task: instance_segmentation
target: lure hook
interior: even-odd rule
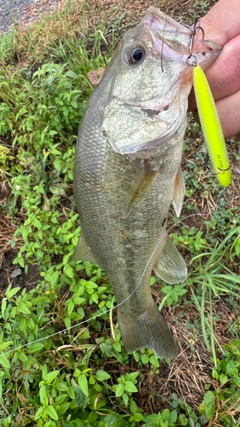
[[[200,19],[197,19],[193,27],[194,28],[190,28],[191,33],[190,35],[189,54],[187,61],[188,65],[193,66],[197,66],[197,56],[193,54],[193,49],[194,39],[197,31],[201,31],[202,33],[202,41],[204,40],[205,34],[203,29],[200,25]]]

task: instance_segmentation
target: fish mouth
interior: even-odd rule
[[[190,27],[180,24],[154,7],[150,7],[142,21],[143,24],[151,36],[153,42],[152,53],[156,55],[158,51],[166,58],[173,61],[179,61],[184,63],[188,63],[190,55],[194,55],[196,57],[198,64],[204,63],[204,68],[208,67],[208,61],[206,61],[206,57],[218,56],[222,50],[222,46],[213,41],[204,39],[200,30],[200,39],[198,36],[199,31],[196,31],[193,38],[193,31]],[[191,40],[192,38],[193,44],[191,48],[190,48]]]
[[[186,63],[189,55],[189,50],[191,34],[191,29],[180,24],[154,7],[150,7],[147,12],[142,21],[143,25],[147,28],[147,30],[151,35],[153,41],[154,51],[153,53],[161,52],[164,57],[173,60],[181,61]]]

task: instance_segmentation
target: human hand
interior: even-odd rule
[[[214,97],[225,137],[229,138],[240,132],[240,15],[239,0],[219,0],[217,4],[211,9],[205,17],[201,18],[200,23],[205,33],[205,39],[210,39],[224,46],[220,55],[214,64],[205,72]],[[189,98],[189,110],[193,112],[196,108],[196,104],[193,90]]]

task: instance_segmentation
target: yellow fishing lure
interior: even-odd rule
[[[220,121],[213,96],[205,75],[200,66],[194,67],[193,78],[194,88],[199,117],[204,137],[212,164],[220,184],[225,187],[231,184],[231,174],[229,160],[222,129]]]

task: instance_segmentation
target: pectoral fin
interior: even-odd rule
[[[179,166],[178,173],[177,171],[175,182],[173,195],[173,199],[172,203],[177,216],[179,217],[181,212],[184,198],[185,190],[185,183],[181,166]]]
[[[146,197],[151,187],[153,182],[156,178],[158,174],[158,171],[153,171],[147,162],[146,162],[136,178],[126,197],[123,208],[122,215],[123,218],[127,218],[132,209],[141,201]]]
[[[90,251],[84,238],[81,233],[81,235],[80,238],[74,253],[72,257],[71,258],[72,261],[88,261],[94,264],[98,264],[97,263],[94,258]]]
[[[166,242],[164,248],[155,265],[153,269],[156,275],[167,283],[170,284],[175,284],[180,283],[186,280],[188,271],[185,262],[177,249],[174,245],[168,235],[165,241]]]

